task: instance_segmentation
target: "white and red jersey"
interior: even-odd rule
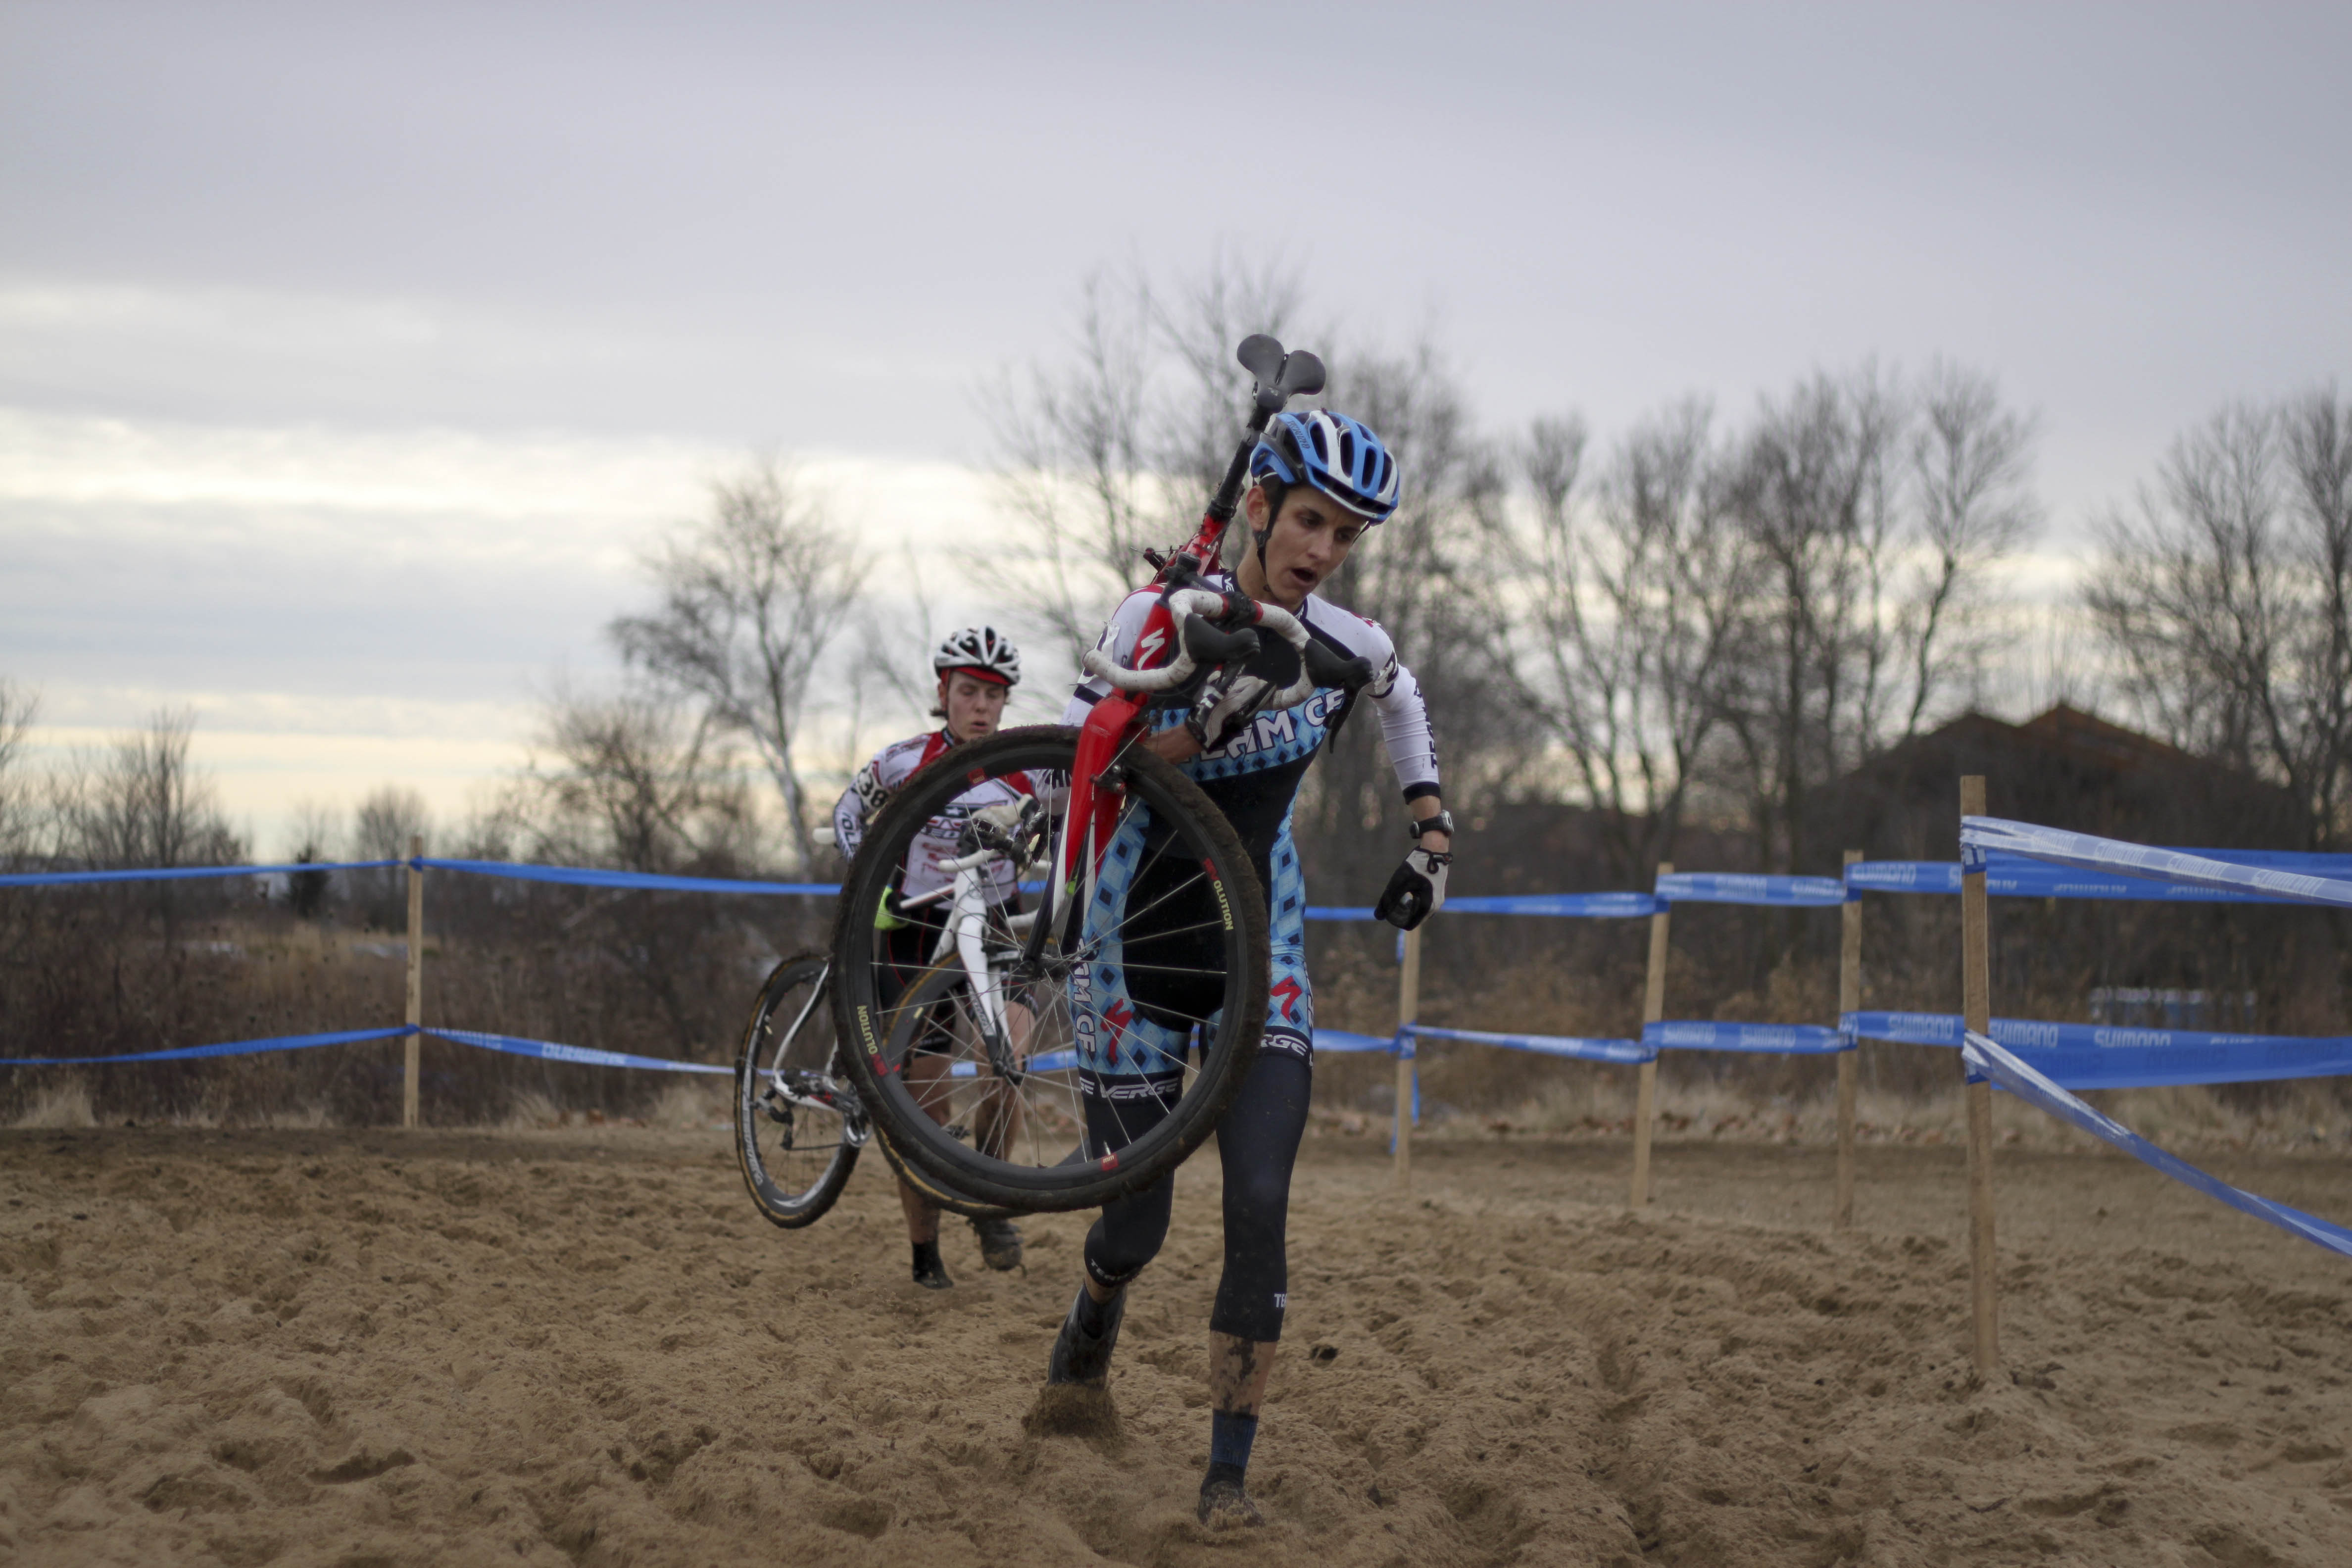
[[[836,841],[845,858],[855,858],[870,819],[909,777],[957,744],[944,729],[887,746],[859,770],[835,805],[834,818]],[[954,873],[942,868],[959,856],[962,825],[974,812],[992,805],[1019,802],[1029,793],[1025,774],[988,781],[957,796],[944,813],[932,818],[917,836],[906,859],[899,892],[908,899],[952,885]],[[1016,871],[1000,858],[991,868],[996,884],[991,899],[1002,901],[1013,896]]]

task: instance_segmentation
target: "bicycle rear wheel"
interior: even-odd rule
[[[1160,758],[1130,747],[1097,784],[1116,802],[1116,817],[1093,874],[1024,914],[1012,890],[1018,878],[1055,864],[1077,731],[1037,726],[959,746],[907,782],[877,817],[845,884],[834,940],[835,994],[847,1069],[878,1129],[918,1185],[971,1202],[1034,1212],[1094,1207],[1152,1180],[1185,1158],[1213,1129],[1255,1053],[1266,1007],[1268,964],[1265,899],[1239,836],[1197,785]],[[912,857],[931,862],[992,852],[972,876],[982,888],[918,968],[877,923]],[[975,980],[972,952],[956,941],[960,922],[987,958]],[[1029,922],[1041,917],[1049,931],[1033,942]]]
[[[770,1222],[791,1229],[810,1224],[831,1209],[855,1167],[865,1133],[855,1089],[840,1073],[835,1021],[825,993],[828,964],[824,955],[810,953],[782,961],[763,984],[739,1050],[734,1121],[739,1165],[753,1202]]]

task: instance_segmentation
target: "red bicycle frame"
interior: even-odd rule
[[[1178,653],[1178,628],[1166,597],[1168,587],[1213,568],[1238,505],[1251,454],[1271,417],[1295,395],[1310,395],[1323,389],[1324,367],[1316,356],[1304,351],[1286,353],[1273,337],[1255,333],[1239,346],[1237,360],[1254,374],[1253,405],[1243,439],[1193,537],[1160,567],[1154,580],[1164,591],[1149,614],[1138,643],[1139,668],[1157,668],[1172,660]],[[1070,782],[1070,794],[1054,891],[1067,899],[1097,870],[1113,830],[1122,791],[1098,788],[1097,783],[1124,748],[1140,737],[1151,700],[1150,695],[1113,689],[1093,706],[1082,727]]]

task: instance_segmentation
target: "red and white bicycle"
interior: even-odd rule
[[[1235,514],[1257,437],[1291,397],[1322,389],[1321,362],[1260,334],[1242,342],[1237,357],[1255,377],[1245,433],[1193,539],[1154,564],[1160,597],[1139,639],[1136,668],[1122,668],[1097,648],[1086,666],[1111,688],[1080,727],[1019,727],[950,751],[906,783],[876,817],[844,888],[831,954],[830,987],[842,1064],[877,1133],[908,1177],[947,1206],[1047,1210],[1094,1207],[1169,1170],[1207,1138],[1258,1047],[1268,987],[1267,910],[1258,877],[1235,830],[1190,777],[1144,746],[1155,713],[1188,708],[1210,681],[1228,682],[1276,637],[1297,649],[1295,677],[1257,695],[1255,709],[1287,709],[1323,689],[1361,686],[1370,668],[1330,652],[1286,611],[1205,584]],[[883,933],[920,912],[897,895],[901,870],[919,840],[952,844],[956,885],[931,897],[950,908],[930,964],[910,973]],[[1134,1137],[1122,1136],[1118,1111],[1153,1100]]]

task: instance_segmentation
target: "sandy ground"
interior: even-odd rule
[[[1422,1145],[1410,1199],[1396,1199],[1375,1138],[1311,1139],[1294,1207],[1291,1326],[1252,1471],[1268,1529],[1209,1538],[1190,1519],[1207,1436],[1202,1334],[1218,1259],[1213,1160],[1186,1170],[1169,1251],[1139,1288],[1114,1381],[1117,1436],[1042,1436],[1024,1427],[1051,1335],[1074,1287],[1081,1217],[1033,1220],[1027,1274],[986,1275],[960,1226],[947,1242],[960,1289],[935,1296],[908,1285],[892,1194],[872,1161],[827,1221],[793,1234],[770,1230],[741,1195],[723,1133],[608,1129],[522,1133],[88,1131],[0,1132],[0,1561],[28,1563],[2352,1563],[2352,1265],[2205,1202],[2121,1158],[2008,1152],[2000,1174],[2007,1375],[1981,1387],[1966,1370],[1960,1155],[1951,1149],[1865,1148],[1861,1230],[1828,1236],[1829,1154],[1818,1149],[1666,1143],[1654,1211],[1622,1212],[1622,1148],[1517,1140]],[[2208,1161],[2235,1181],[2339,1219],[2352,1218],[2352,1170],[2340,1159],[2261,1154]]]

